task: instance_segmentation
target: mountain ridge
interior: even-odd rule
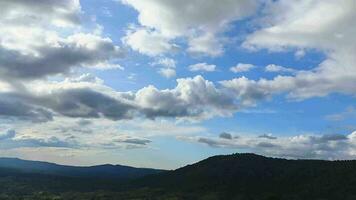
[[[101,199],[106,200],[125,199],[129,200],[146,199],[159,200],[163,199],[186,200],[223,200],[227,199],[232,200],[332,200],[340,199],[347,200],[356,199],[356,160],[335,161],[321,160],[295,160],[280,158],[272,158],[250,153],[212,156],[196,163],[174,170],[160,172],[126,180],[121,182],[112,177],[106,177],[102,180],[91,177],[67,177],[39,175],[29,173],[25,175],[12,172],[7,174],[0,169],[0,184],[7,186],[0,189],[0,193],[10,191],[14,194],[25,191],[27,195],[35,195],[34,199],[38,199],[37,193],[46,191],[50,197],[61,200],[72,199]]]
[[[38,173],[43,174],[63,176],[76,177],[86,177],[109,178],[120,178],[124,179],[129,178],[138,178],[138,177],[161,172],[166,170],[147,168],[141,168],[122,165],[106,164],[97,165],[89,166],[76,166],[64,165],[43,161],[38,161],[26,160],[18,158],[8,157],[0,157],[0,167],[5,168],[17,169],[23,172],[32,173]]]

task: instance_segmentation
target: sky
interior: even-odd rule
[[[267,156],[295,159],[356,159],[356,32],[356,2],[352,0],[240,0],[181,0],[80,0],[0,0],[0,156],[46,161],[70,165],[93,165],[107,163],[167,169],[175,169],[198,161],[213,155],[243,152],[251,152]]]

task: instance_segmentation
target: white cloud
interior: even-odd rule
[[[159,66],[163,67],[159,69],[158,72],[158,73],[167,78],[171,78],[176,76],[176,70],[175,72],[176,65],[176,61],[174,59],[168,58],[160,58],[155,61],[156,62],[151,63],[151,65],[155,66]]]
[[[168,58],[160,58],[158,59],[154,62],[151,64],[155,66],[157,65],[162,66],[168,68],[176,68],[176,61],[174,59]]]
[[[195,64],[188,66],[189,70],[193,72],[200,71],[212,72],[216,70],[216,65],[204,63],[199,63]]]
[[[167,78],[171,78],[176,76],[176,72],[175,69],[169,68],[160,68],[158,72],[163,76]]]
[[[188,44],[189,46],[187,50],[190,53],[194,55],[207,55],[212,57],[216,57],[222,55],[224,52],[223,43],[223,39],[210,33],[205,33],[205,34],[195,37],[191,37],[189,40]]]
[[[231,71],[235,73],[238,73],[250,71],[251,69],[255,68],[255,66],[251,64],[239,63],[235,66],[230,68],[230,72]]]
[[[55,1],[49,1],[27,0],[19,0],[15,1],[4,1],[0,2],[0,7],[2,8],[2,12],[0,13],[0,17],[3,24],[18,24],[30,26],[41,24],[52,25],[59,27],[63,27],[74,26],[79,24],[79,13],[81,9],[80,5],[79,0],[64,0],[59,2]]]
[[[141,29],[137,29],[129,30],[126,35],[122,40],[125,44],[129,46],[134,50],[146,55],[151,56],[155,56],[164,54],[164,53],[177,51],[179,49],[178,45],[174,44],[170,42],[170,38],[164,36],[155,31],[151,31],[147,29],[143,28],[139,28]]]
[[[239,20],[254,13],[257,7],[257,1],[245,0],[240,1],[228,0],[223,3],[212,0],[203,1],[197,0],[184,1],[166,0],[152,0],[148,1],[130,0],[122,0],[123,3],[131,6],[139,12],[138,19],[141,26],[145,27],[146,30],[153,30],[162,37],[172,39],[181,37],[189,39],[189,47],[188,51],[199,54],[201,53],[213,56],[216,56],[221,54],[223,50],[219,37],[217,35],[224,32],[231,21]],[[162,44],[158,43],[156,47],[151,47],[154,49],[160,49],[159,53],[161,53],[165,50],[169,50],[169,48],[160,48]],[[135,50],[139,50],[139,48],[134,48]],[[142,41],[146,43],[150,41]],[[139,46],[147,46],[143,44]]]
[[[278,65],[272,64],[270,64],[266,66],[265,69],[266,72],[279,72],[290,73],[294,73],[297,71],[294,69],[285,67]]]
[[[244,47],[255,50],[266,48],[272,51],[284,51],[297,50],[297,55],[300,50],[306,51],[310,49],[316,49],[323,52],[326,56],[325,60],[313,69],[308,71],[298,72],[293,76],[278,76],[271,80],[262,79],[256,82],[251,80],[236,80],[236,82],[245,82],[244,86],[236,86],[236,91],[249,87],[258,98],[275,93],[286,92],[290,98],[301,100],[306,98],[326,96],[331,93],[356,94],[356,90],[353,86],[356,79],[356,44],[354,38],[356,32],[355,25],[355,4],[353,0],[331,1],[314,0],[293,2],[283,0],[281,1],[274,1],[267,4],[266,15],[261,24],[262,28],[249,35],[243,45]],[[325,15],[325,13],[334,13],[331,15]]]
[[[215,87],[213,83],[204,79],[202,76],[197,76],[193,78],[177,79],[177,85],[174,89],[159,90],[153,86],[149,86],[139,90],[136,94],[135,101],[141,108],[147,117],[155,118],[158,117],[171,117],[191,119],[196,119],[196,120],[208,118],[215,116],[228,116],[238,109],[234,101],[228,93]]]

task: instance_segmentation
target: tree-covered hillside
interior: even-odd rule
[[[147,176],[125,182],[121,182],[106,178],[100,179],[53,176],[29,173],[24,173],[11,169],[4,169],[0,170],[1,199],[15,199],[23,196],[29,199],[38,199],[42,198],[53,199],[169,199],[202,199],[271,200],[283,199],[290,200],[317,200],[328,199],[336,200],[340,199],[347,200],[356,199],[356,161],[332,161],[310,160],[290,160],[265,157],[253,154],[234,154],[225,156],[215,156],[194,164],[175,170]]]

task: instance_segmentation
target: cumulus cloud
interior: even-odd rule
[[[147,1],[127,0],[122,0],[123,3],[131,6],[139,12],[138,21],[143,28],[146,36],[149,31],[153,29],[152,33],[159,34],[161,38],[170,38],[165,40],[163,49],[160,41],[154,46],[148,45],[153,43],[148,40],[138,39],[135,41],[141,41],[141,47],[146,46],[152,46],[153,51],[141,51],[143,53],[153,54],[162,53],[171,49],[166,47],[173,40],[180,37],[188,38],[189,42],[188,51],[194,53],[201,53],[213,56],[220,55],[223,50],[220,40],[219,33],[224,32],[229,24],[234,21],[242,19],[254,13],[258,5],[256,1],[227,1],[223,3],[212,0],[202,2],[198,0],[178,2],[173,0],[166,1],[158,0]],[[133,49],[140,51],[134,44],[132,44]],[[145,38],[142,33],[141,38]],[[154,51],[155,49],[159,49],[159,51]]]
[[[1,2],[2,11],[1,15],[5,16],[0,18],[0,36],[0,78],[7,80],[19,79],[22,80],[43,78],[50,75],[54,75],[66,73],[77,67],[95,67],[100,69],[115,68],[121,68],[119,65],[111,63],[116,59],[123,57],[124,52],[121,48],[113,44],[111,39],[92,33],[83,33],[76,30],[80,25],[79,16],[81,11],[79,1],[75,0],[67,0],[59,2],[53,1],[11,1]],[[64,31],[58,31],[59,26]]]
[[[68,71],[74,67],[95,67],[99,68],[112,67],[120,68],[121,67],[105,63],[112,58],[120,58],[123,54],[120,48],[112,44],[112,41],[108,38],[101,38],[101,37],[89,34],[76,34],[64,39],[63,38],[58,40],[53,44],[44,43],[34,49],[38,55],[28,54],[24,54],[18,51],[1,48],[0,65],[0,75],[3,77],[12,77],[20,79],[32,79],[41,78],[50,75],[54,75],[68,72]]]
[[[237,110],[237,106],[231,96],[223,90],[216,88],[212,82],[206,80],[201,76],[197,76],[193,78],[177,79],[177,86],[173,89],[159,90],[153,86],[146,87],[138,91],[135,96],[135,100],[145,115],[150,118],[161,117],[179,117],[184,118],[186,117],[195,119],[208,118],[215,116],[221,116],[230,115]]]
[[[178,138],[186,141],[202,143],[217,148],[226,148],[235,149],[258,153],[269,156],[275,156],[288,158],[323,159],[349,159],[354,158],[356,152],[354,150],[356,143],[355,136],[356,132],[353,132],[348,135],[335,134],[327,135],[303,135],[278,137],[273,139],[265,136],[261,137],[241,136],[237,138],[227,139],[224,138],[191,136],[185,137]]]
[[[158,73],[167,78],[171,78],[176,76],[176,69],[175,71],[176,65],[176,61],[174,59],[168,58],[159,58],[159,59],[152,63],[150,64],[154,66],[158,66],[162,67],[158,70]]]
[[[193,72],[200,71],[212,72],[216,70],[216,65],[204,63],[199,63],[195,64],[188,66],[189,70]]]
[[[231,71],[235,73],[238,73],[250,71],[251,69],[255,68],[255,66],[251,64],[239,63],[235,66],[230,68],[230,72]]]
[[[191,37],[188,41],[188,47],[187,51],[193,55],[197,55],[198,56],[203,55],[207,55],[212,57],[216,57],[222,55],[224,52],[224,38],[222,38],[218,37],[213,34],[209,33],[205,33],[205,34],[195,37]]]
[[[148,30],[143,28],[139,28],[141,29],[134,29],[127,31],[127,32],[126,36],[122,38],[122,40],[125,44],[129,46],[134,50],[146,55],[150,56],[154,56],[161,55],[168,52],[174,52],[178,50],[179,46],[171,42],[170,43],[170,39],[162,35],[157,32]]]
[[[356,60],[354,56],[356,49],[355,41],[353,38],[356,33],[355,24],[355,3],[351,0],[344,0],[336,2],[316,0],[306,1],[300,1],[296,4],[284,0],[280,1],[272,1],[266,5],[265,16],[261,21],[261,28],[249,35],[243,45],[246,49],[257,50],[265,48],[271,51],[307,51],[311,49],[316,49],[322,52],[326,55],[326,59],[312,70],[299,72],[295,72],[295,76],[278,76],[273,79],[269,80],[262,79],[258,81],[247,80],[243,78],[235,80],[235,91],[244,90],[251,87],[254,95],[258,98],[272,94],[286,92],[290,98],[300,100],[313,97],[321,97],[332,93],[355,94],[356,90],[352,86],[356,79]],[[324,13],[332,13],[334,14],[324,17]]]
[[[209,118],[216,116],[229,116],[238,110],[238,107],[233,96],[223,88],[216,87],[214,83],[206,80],[201,76],[197,76],[193,78],[177,79],[177,84],[174,88],[160,90],[151,85],[143,88],[135,92],[118,92],[106,86],[99,80],[86,75],[78,78],[67,79],[60,82],[37,82],[27,85],[22,92],[0,93],[4,98],[0,102],[6,101],[1,110],[0,116],[12,116],[25,119],[49,121],[55,116],[64,116],[74,118],[104,118],[114,120],[118,120],[129,119],[142,116],[152,119],[160,117],[181,118],[185,119],[198,120]]]

